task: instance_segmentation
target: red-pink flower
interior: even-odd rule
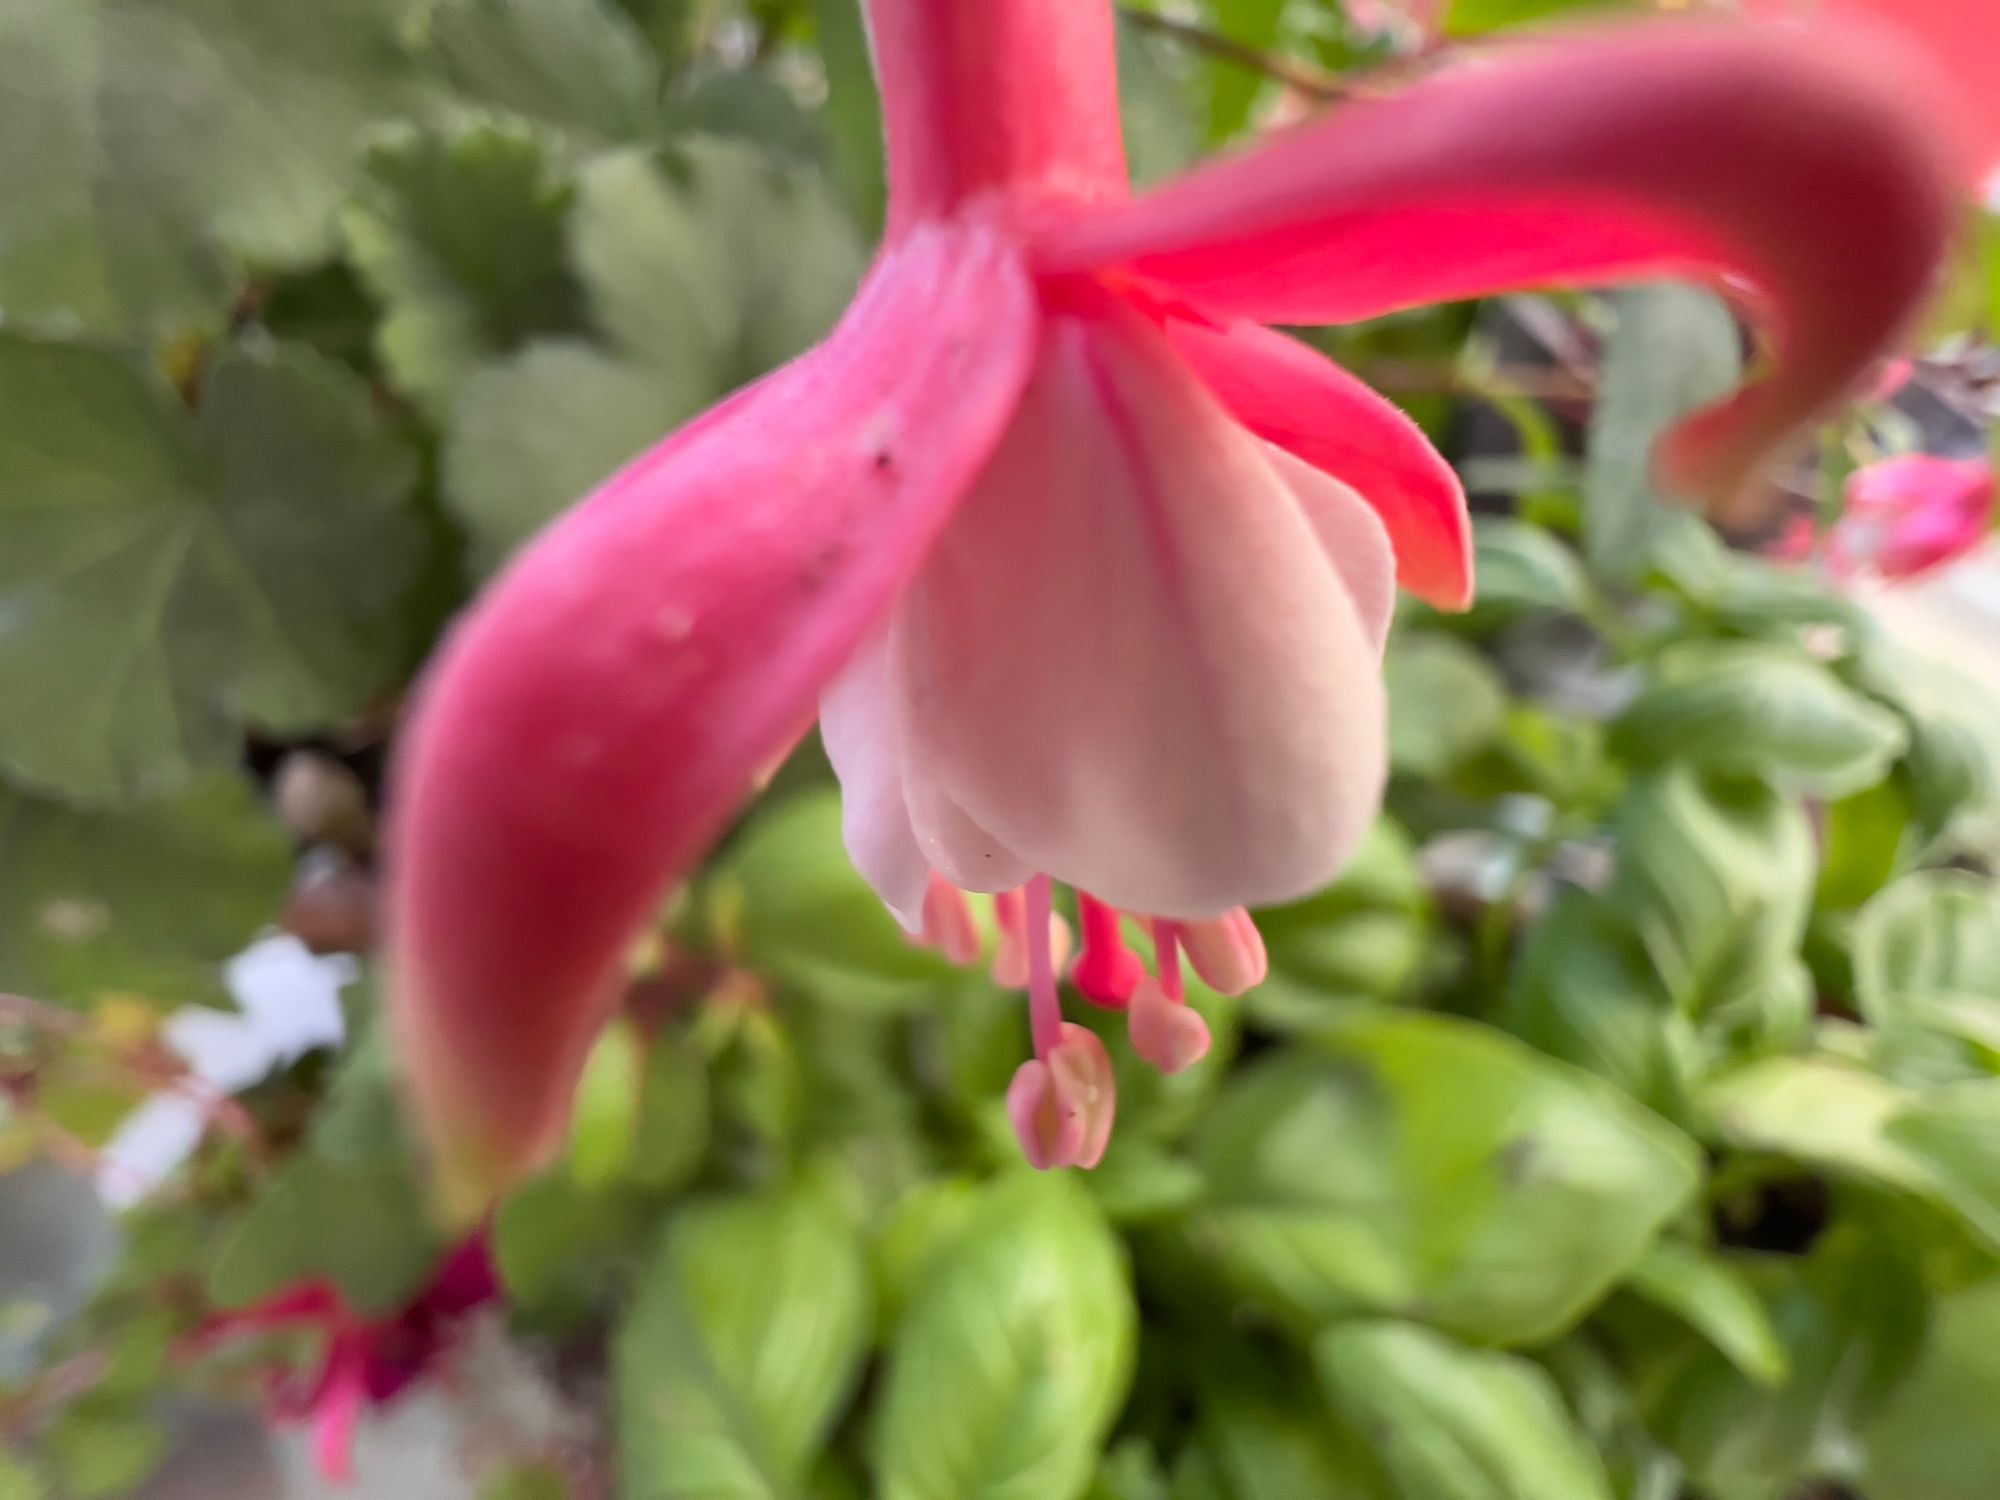
[[[1995,488],[1993,470],[1984,460],[1953,460],[1919,454],[1890,458],[1858,469],[1847,482],[1843,513],[1822,535],[1810,518],[1801,517],[1772,551],[1792,561],[1817,557],[1835,578],[1874,577],[1891,581],[1907,581],[1926,576],[1969,554],[1985,540],[1994,524]]]
[[[1718,23],[1656,24],[1525,43],[1312,122],[1134,198],[1122,154],[1109,0],[868,0],[890,147],[887,239],[851,309],[823,345],[664,440],[531,544],[450,635],[403,744],[392,835],[394,999],[411,1091],[451,1182],[469,1210],[557,1144],[588,1045],[624,983],[626,944],[725,825],[756,772],[816,714],[843,786],[856,864],[913,927],[936,875],[965,890],[1026,891],[1035,1051],[1014,1107],[1040,1160],[1087,1160],[1109,1118],[1101,1063],[1061,1022],[1045,935],[1051,877],[1162,925],[1223,923],[1235,938],[1188,949],[1243,957],[1238,908],[1308,892],[1333,874],[1375,814],[1386,763],[1379,658],[1396,583],[1445,608],[1469,598],[1468,526],[1455,476],[1407,418],[1308,346],[1263,325],[1339,322],[1526,285],[1684,275],[1732,290],[1770,330],[1776,354],[1769,376],[1683,425],[1662,456],[1683,491],[1731,490],[1774,443],[1845,395],[1900,334],[1930,283],[1953,224],[1959,162],[1927,112],[1929,78],[1887,44]],[[1141,1043],[1172,1063],[1196,1050],[1163,976],[1139,1009]],[[1130,1006],[1141,980],[1085,918],[1085,966]]]
[[[352,1445],[363,1409],[395,1400],[421,1378],[437,1372],[466,1316],[500,1296],[500,1287],[485,1235],[469,1237],[443,1259],[429,1284],[404,1307],[390,1314],[368,1317],[354,1312],[336,1285],[325,1279],[307,1280],[251,1307],[214,1315],[191,1339],[190,1352],[198,1353],[241,1340],[279,1333],[307,1333],[319,1340],[319,1351],[308,1371],[274,1370],[269,1379],[268,1411],[276,1421],[309,1423],[313,1430],[316,1462],[327,1478],[345,1483],[353,1478]]]

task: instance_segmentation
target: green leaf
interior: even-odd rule
[[[96,332],[221,320],[236,255],[262,265],[303,263],[330,247],[333,215],[365,129],[413,105],[423,94],[399,36],[411,0],[153,0],[149,3],[51,4],[43,0],[0,0],[0,201],[0,301],[14,318],[60,318]]]
[[[1961,817],[1990,809],[1995,796],[1996,772],[1989,744],[1974,724],[1954,715],[1950,709],[1929,707],[1907,716],[1911,745],[1903,763],[1913,818],[1925,841],[1945,839]],[[1973,702],[1985,703],[1983,693]]]
[[[1357,1466],[1342,1449],[1308,1371],[1273,1360],[1268,1350],[1251,1351],[1227,1345],[1212,1345],[1205,1351],[1198,1377],[1196,1438],[1228,1495],[1240,1500],[1363,1500],[1371,1493],[1354,1471]]]
[[[1590,423],[1585,491],[1584,533],[1586,554],[1595,570],[1620,582],[1633,582],[1677,530],[1704,524],[1657,493],[1651,478],[1654,446],[1676,421],[1735,387],[1740,373],[1739,339],[1732,315],[1714,295],[1684,287],[1662,285],[1630,288],[1610,296],[1617,322],[1606,348],[1603,378]]]
[[[1878,1410],[1910,1368],[1923,1338],[1928,1306],[1920,1275],[1859,1228],[1826,1235],[1808,1260],[1769,1261],[1765,1266],[1767,1313],[1783,1342],[1792,1376],[1776,1388],[1754,1384],[1717,1351],[1659,1372],[1648,1395],[1649,1425],[1669,1443],[1688,1469],[1688,1490],[1724,1500],[1783,1500],[1809,1480],[1833,1477],[1852,1480],[1859,1451],[1856,1428]]]
[[[2000,1251],[2000,1080],[1980,1080],[1925,1090],[1886,1126],[1886,1136],[1893,1146],[1920,1163],[1933,1191],[1991,1250]]]
[[[2000,889],[1992,880],[1955,871],[1919,871],[1895,883],[1866,904],[1856,922],[1853,940],[1855,999],[1865,1019],[1882,1028],[1943,1023],[1950,1012],[1990,1008],[2000,996]]]
[[[1088,1185],[1113,1223],[1122,1227],[1179,1217],[1202,1197],[1206,1186],[1198,1169],[1163,1146],[1136,1133],[1115,1134],[1101,1163],[1088,1175]]]
[[[669,129],[678,135],[733,138],[810,167],[820,167],[826,155],[826,142],[819,120],[806,112],[794,91],[769,66],[744,67],[699,66],[678,78],[668,112]]]
[[[617,154],[592,165],[582,180],[572,250],[605,335],[662,369],[693,368],[698,382],[712,389],[729,389],[797,354],[827,332],[853,290],[863,265],[862,248],[851,222],[817,175],[746,144],[719,141],[686,143],[661,162],[640,153]]]
[[[627,1178],[654,1192],[678,1189],[694,1178],[706,1153],[710,1135],[708,1074],[698,1047],[683,1033],[664,1028],[651,1036],[643,1067],[639,1108]]]
[[[1687,1118],[1689,1092],[1703,1064],[1701,1042],[1688,1018],[1679,1012],[1635,938],[1598,896],[1567,890],[1530,931],[1520,957],[1510,974],[1502,1017],[1507,1028],[1540,1051],[1590,1071],[1671,1120]]]
[[[166,1005],[223,1001],[222,965],[277,915],[290,877],[292,857],[287,835],[237,776],[206,779],[178,797],[119,812],[91,813],[0,787],[0,979],[0,988],[79,1007],[113,994],[135,995]]]
[[[1628,1285],[1640,1295],[1686,1321],[1712,1343],[1750,1380],[1764,1386],[1782,1385],[1789,1372],[1789,1356],[1753,1286],[1727,1261],[1677,1241],[1663,1240],[1652,1246],[1628,1277]]]
[[[1357,1312],[1394,1312],[1479,1341],[1504,1344],[1546,1340],[1569,1326],[1631,1268],[1698,1181],[1698,1157],[1691,1142],[1599,1080],[1540,1056],[1489,1029],[1435,1015],[1380,1013],[1355,1017],[1328,1028],[1316,1044],[1262,1060],[1236,1075],[1195,1136],[1195,1159],[1211,1183],[1210,1197],[1190,1222],[1194,1244],[1245,1294],[1304,1328]]]
[[[1851,1065],[1830,1060],[1779,1058],[1757,1064],[1715,1082],[1705,1091],[1704,1103],[1722,1136],[1734,1144],[1787,1156],[1856,1180],[1898,1190],[1943,1208],[1990,1248],[2000,1252],[2000,1080],[1981,1080],[1909,1091]]]
[[[404,131],[376,145],[368,156],[366,184],[341,220],[351,256],[386,311],[376,335],[383,362],[401,387],[440,412],[479,362],[516,351],[535,338],[582,330],[582,293],[567,264],[567,222],[574,186],[541,138],[520,124],[477,120],[430,132]]]
[[[405,665],[414,643],[402,607],[422,559],[421,533],[408,506],[415,470],[354,377],[301,348],[247,348],[224,353],[207,376],[192,420],[142,370],[106,352],[0,331],[0,403],[13,415],[0,436],[0,610],[10,626],[0,645],[0,764],[27,781],[79,797],[106,799],[185,783],[195,772],[235,761],[243,717],[282,731],[321,726],[356,708]]]
[[[1828,1059],[1774,1058],[1750,1065],[1711,1082],[1703,1091],[1702,1103],[1723,1138],[1740,1146],[1774,1153],[1888,1185],[1920,1191],[1927,1186],[1921,1166],[1887,1139],[1887,1125],[1908,1103],[1905,1094],[1890,1083],[1853,1065]]]
[[[1990,1281],[1950,1296],[1937,1308],[1928,1342],[1913,1373],[1877,1418],[1864,1428],[1865,1457],[1861,1477],[1868,1493],[1890,1500],[1989,1500],[2000,1465],[2000,1430],[1991,1419],[2000,1398],[2000,1281]]]
[[[861,0],[813,0],[820,56],[827,78],[828,92],[825,119],[830,142],[834,178],[858,225],[871,236],[883,223],[886,206],[886,182],[880,97],[874,76]]]
[[[1659,659],[1657,680],[1631,704],[1614,728],[1613,748],[1642,764],[1681,759],[1706,771],[1758,777],[1826,798],[1841,797],[1878,781],[1905,747],[1906,735],[1897,718],[1844,685],[1825,668],[1799,653],[1752,643],[1689,643],[1672,649]]]
[[[245,1307],[305,1278],[326,1277],[335,1281],[351,1305],[365,1313],[383,1313],[402,1305],[419,1290],[435,1264],[439,1248],[409,1165],[402,1158],[356,1163],[308,1153],[291,1159],[263,1191],[223,1247],[207,1278],[210,1298],[223,1307]]]
[[[20,1459],[0,1448],[0,1500],[47,1500],[47,1488],[37,1474]]]
[[[631,1273],[641,1263],[658,1216],[656,1206],[618,1191],[586,1189],[569,1174],[553,1171],[522,1186],[500,1206],[493,1229],[493,1253],[513,1310],[536,1325],[567,1329],[601,1315],[613,1298],[627,1295]]]
[[[1420,1500],[1611,1500],[1612,1491],[1597,1454],[1577,1430],[1552,1380],[1536,1366],[1517,1357],[1465,1348],[1430,1330],[1394,1322],[1364,1322],[1339,1325],[1317,1338],[1313,1350],[1321,1379],[1340,1416],[1370,1445],[1397,1495]]]
[[[1122,1399],[1131,1367],[1136,1315],[1118,1243],[1085,1190],[1069,1175],[1019,1172],[992,1185],[947,1248],[934,1258],[894,1332],[871,1440],[879,1500],[1076,1500],[1089,1485],[1101,1442]]]
[[[511,1464],[485,1480],[479,1492],[479,1500],[573,1500],[573,1493],[567,1476],[562,1468],[551,1462],[525,1461]]]
[[[1814,886],[1816,852],[1812,828],[1801,806],[1754,782],[1706,782],[1686,766],[1674,766],[1633,781],[1614,815],[1619,868],[1606,900],[1630,925],[1681,1007],[1697,1015],[1725,993],[1745,991],[1795,955],[1804,934]]]
[[[1496,672],[1474,649],[1449,636],[1433,633],[1395,638],[1388,652],[1384,670],[1390,702],[1389,756],[1394,770],[1415,775],[1436,776],[1446,773],[1498,738],[1505,717],[1506,695]]]
[[[872,1010],[909,1008],[934,1002],[942,988],[960,977],[943,956],[913,943],[852,865],[842,838],[840,797],[832,786],[811,789],[761,811],[710,875],[710,903],[733,914],[731,940],[755,970],[792,985],[824,1005]]]
[[[162,1462],[170,1447],[170,1434],[164,1423],[123,1401],[86,1400],[66,1409],[47,1436],[43,1448],[67,1495],[76,1500],[94,1500],[133,1494]]]
[[[1475,572],[1477,583],[1476,614],[1486,618],[1499,618],[1533,611],[1575,613],[1585,608],[1589,587],[1577,555],[1545,528],[1513,518],[1480,516],[1474,518]]]
[[[1822,863],[1816,898],[1820,904],[1833,909],[1852,909],[1880,891],[1901,867],[1910,838],[1911,801],[1900,778],[1893,777],[1828,805],[1824,819]]]
[[[1626,1362],[1614,1358],[1605,1341],[1586,1331],[1538,1352],[1538,1358],[1553,1379],[1579,1428],[1596,1449],[1621,1500],[1681,1500],[1681,1465],[1648,1430],[1632,1383],[1646,1372],[1627,1373]]]
[[[38,0],[0,0],[0,303],[14,320],[68,319],[92,332],[209,322],[218,318],[227,297],[228,266],[179,206],[161,203],[106,146],[98,87],[107,52],[105,7]]]
[[[450,420],[444,463],[448,503],[470,532],[474,560],[485,572],[496,568],[513,549],[644,448],[700,409],[657,372],[623,357],[605,354],[578,341],[537,342],[513,357],[484,366],[462,386]]]
[[[818,1190],[801,1184],[745,1197],[697,1202],[674,1216],[618,1337],[615,1361],[622,1493],[636,1500],[804,1497],[806,1473],[852,1386],[869,1340],[873,1316],[863,1249],[852,1225]]]
[[[1240,132],[1250,123],[1254,105],[1271,81],[1264,73],[1233,59],[1212,59],[1208,68],[1210,91],[1207,134],[1211,144],[1222,143]],[[1227,9],[1223,31],[1234,43],[1268,53],[1277,46],[1287,7],[1286,0],[1236,0]]]
[[[1133,180],[1137,185],[1149,185],[1184,169],[1201,155],[1205,142],[1200,122],[1204,112],[1200,77],[1190,50],[1121,14],[1118,32],[1119,89],[1124,142]]]
[[[621,1176],[633,1158],[641,1101],[645,1045],[636,1025],[624,1016],[614,1018],[594,1043],[575,1094],[570,1127],[568,1164],[571,1175],[585,1188],[600,1188]]]
[[[455,406],[445,454],[446,498],[472,531],[476,558],[488,567],[634,454],[730,390],[799,352],[830,327],[860,272],[860,249],[851,225],[818,177],[740,143],[692,143],[663,165],[643,152],[616,153],[596,161],[583,176],[571,221],[570,254],[606,347],[566,339],[541,342],[484,369],[465,385]]]
[[[1242,1007],[1256,1024],[1275,1031],[1314,1029],[1344,1000],[1396,1000],[1416,976],[1431,930],[1429,900],[1409,837],[1389,818],[1378,819],[1335,882],[1318,893],[1286,906],[1260,909],[1255,916],[1269,956],[1270,977],[1241,1000]]]
[[[440,0],[429,16],[428,48],[443,73],[463,95],[529,119],[609,141],[640,141],[654,138],[661,127],[661,83],[656,60],[635,23],[608,0]]]
[[[1159,1455],[1143,1437],[1129,1437],[1116,1444],[1108,1453],[1085,1500],[1170,1500],[1165,1476],[1161,1469]]]

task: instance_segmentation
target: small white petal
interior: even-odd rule
[[[894,613],[890,671],[901,695],[905,785],[912,807],[933,796],[958,809],[1026,864],[1130,909],[1189,919],[1295,897],[1328,881],[1375,816],[1385,769],[1385,712],[1378,666],[1382,606],[1376,583],[1387,545],[1315,493],[1314,508],[1329,519],[1324,538],[1285,478],[1137,314],[1109,307],[1102,316],[1051,318],[1037,369],[1008,435]],[[1326,544],[1381,550],[1336,568]]]

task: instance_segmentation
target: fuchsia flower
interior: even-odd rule
[[[1966,556],[1984,542],[1993,526],[1995,487],[1992,466],[1983,460],[1950,460],[1921,453],[1890,458],[1861,468],[1848,478],[1843,511],[1823,535],[1811,517],[1800,517],[1772,552],[1789,560],[1819,559],[1834,578],[1874,577],[1899,583],[1924,577]]]
[[[309,1379],[287,1369],[272,1372],[268,1410],[276,1421],[310,1423],[314,1432],[315,1457],[323,1474],[340,1483],[353,1479],[352,1447],[363,1408],[392,1401],[424,1377],[437,1372],[466,1316],[500,1297],[500,1287],[485,1235],[469,1238],[444,1258],[431,1282],[406,1307],[385,1316],[364,1317],[353,1310],[333,1282],[317,1279],[304,1282],[252,1307],[218,1314],[193,1336],[190,1351],[198,1353],[241,1339],[301,1331],[318,1337],[322,1348]]]
[[[1238,980],[1262,971],[1243,907],[1300,896],[1330,878],[1376,813],[1384,772],[1385,708],[1378,667],[1396,584],[1449,609],[1469,598],[1468,528],[1458,482],[1411,421],[1306,345],[1261,325],[1339,322],[1526,285],[1682,275],[1730,288],[1771,330],[1777,358],[1766,378],[1682,426],[1662,460],[1683,491],[1731,491],[1772,444],[1840,398],[1895,341],[1930,283],[1954,220],[1958,162],[1925,113],[1929,79],[1876,39],[1781,36],[1734,22],[1647,25],[1524,44],[1310,123],[1137,198],[1130,195],[1121,145],[1109,0],[868,0],[889,139],[891,202],[886,242],[850,310],[824,344],[663,441],[532,543],[451,633],[403,743],[393,827],[394,1000],[410,1088],[445,1175],[469,1210],[556,1146],[590,1041],[623,987],[627,944],[725,825],[758,770],[817,714],[846,797],[846,833],[858,867],[912,927],[938,879],[964,890],[1023,893],[1035,1054],[1009,1096],[1032,1157],[1044,1163],[1093,1160],[1111,1120],[1109,1063],[1092,1035],[1062,1022],[1048,940],[1052,879],[1083,891],[1083,986],[1130,1007],[1141,1050],[1172,1066],[1206,1045],[1174,1011],[1178,952]],[[1115,948],[1118,910],[1156,920],[1161,978],[1149,982]]]

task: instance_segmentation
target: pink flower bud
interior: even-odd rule
[[[1915,579],[1964,557],[1984,540],[1992,524],[1995,494],[1992,467],[1980,460],[1950,460],[1920,453],[1887,459],[1856,471],[1847,482],[1847,509],[1833,529],[1828,545],[1835,566],[1868,571],[1890,581]]]

